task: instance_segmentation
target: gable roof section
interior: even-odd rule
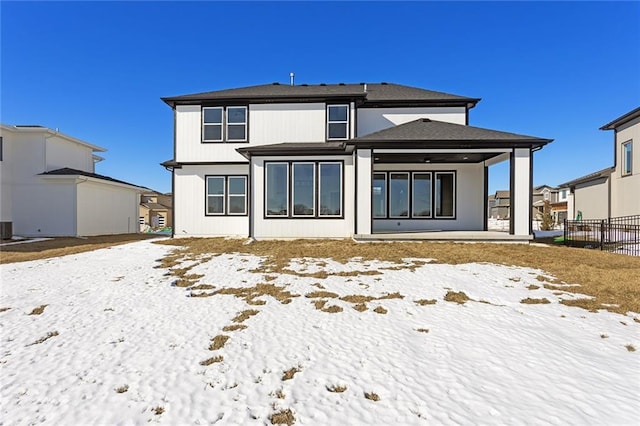
[[[94,152],[106,152],[106,149],[68,135],[53,129],[38,125],[10,125],[0,124],[0,128],[5,131],[24,134],[25,133],[46,133],[52,136],[57,136],[67,140],[89,148]],[[102,157],[96,156],[100,159],[104,159]]]
[[[477,98],[472,98],[392,83],[329,84],[309,85],[285,85],[277,83],[261,85],[161,98],[166,103],[173,108],[178,104],[197,104],[205,102],[243,101],[258,102],[281,101],[318,101],[334,99],[357,100],[361,102],[362,106],[377,106],[381,104],[418,104],[464,106],[471,108],[481,100]]]
[[[603,178],[609,177],[614,169],[611,167],[609,167],[587,175],[578,178],[559,185],[559,188],[568,187],[573,187],[579,184],[585,183]]]
[[[76,169],[68,168],[62,168],[50,171],[39,174],[39,175],[44,176],[83,176],[105,181],[108,182],[120,184],[143,189],[149,189],[144,187],[123,181],[119,180],[106,176],[88,172]]]
[[[362,146],[391,147],[410,144],[419,145],[423,148],[425,143],[431,148],[498,147],[542,147],[553,140],[476,127],[432,120],[424,117],[410,122],[379,131],[371,134],[356,138],[347,142]]]
[[[640,107],[639,107],[631,111],[600,127],[600,130],[612,130],[636,118],[640,117]]]

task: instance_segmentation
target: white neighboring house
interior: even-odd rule
[[[469,126],[469,110],[479,103],[476,99],[390,83],[358,84],[283,85],[272,84],[162,98],[174,111],[174,158],[162,164],[173,173],[174,236],[234,236],[260,239],[289,238],[353,238],[370,239],[383,234],[428,231],[487,231],[488,166],[510,160],[510,232],[514,239],[529,240],[531,236],[532,188],[531,179],[533,152],[552,140]]]
[[[640,140],[640,107],[625,114],[600,128],[602,130],[614,130],[614,166],[590,174],[563,184],[559,188],[569,190],[567,205],[569,219],[603,219],[613,217],[640,215],[640,173],[638,169],[640,162],[640,150],[637,145]]]
[[[103,160],[95,152],[104,152],[105,149],[42,126],[18,126],[0,125],[0,143],[1,147],[0,174],[2,192],[0,212],[4,238],[9,238],[13,235],[30,237],[41,236],[87,236],[138,232],[139,193],[147,189],[95,173],[94,163]]]

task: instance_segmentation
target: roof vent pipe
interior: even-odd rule
[[[294,72],[290,72],[290,85],[293,86],[294,86],[294,79],[295,75]]]
[[[367,85],[365,82],[364,87],[364,93],[367,93]]]

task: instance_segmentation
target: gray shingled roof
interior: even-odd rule
[[[541,146],[551,142],[552,140],[488,129],[421,118],[413,121],[353,139],[355,143],[389,142],[485,142],[526,143]]]
[[[253,155],[323,155],[348,154],[353,150],[348,148],[345,142],[306,142],[304,143],[281,143],[265,145],[250,146],[236,149],[239,153],[247,158]]]
[[[48,176],[75,176],[79,175],[93,178],[110,182],[145,188],[134,184],[119,180],[106,176],[88,172],[76,169],[68,168],[62,168],[42,173],[39,175]]]
[[[609,167],[604,169],[603,169],[587,175],[578,178],[559,185],[559,188],[566,187],[571,187],[579,184],[588,182],[608,177],[614,171],[613,167]]]
[[[631,111],[600,127],[600,130],[612,130],[636,118],[640,117],[640,107],[639,107]]]
[[[461,96],[402,85],[391,83],[367,83],[365,92],[365,83],[351,84],[287,85],[274,83],[274,84],[261,85],[222,90],[162,98],[163,101],[173,107],[177,103],[187,103],[195,101],[249,100],[262,99],[267,100],[271,99],[328,98],[360,98],[366,102],[455,102],[474,106],[480,99]]]

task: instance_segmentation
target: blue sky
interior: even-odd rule
[[[535,155],[534,183],[555,185],[612,165],[613,133],[598,130],[604,124],[640,105],[640,2],[290,2],[0,2],[1,25],[0,121],[5,124],[41,124],[108,149],[106,160],[98,164],[96,172],[165,192],[172,190],[170,174],[158,164],[172,157],[173,112],[159,97],[275,82],[287,83],[290,71],[296,72],[296,83],[391,82],[483,99],[470,113],[470,125],[556,139]],[[491,169],[490,192],[508,187],[508,165],[504,163]]]

